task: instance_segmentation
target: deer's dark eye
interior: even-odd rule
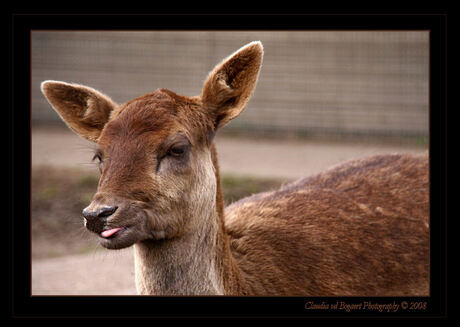
[[[174,146],[169,149],[168,154],[169,155],[173,157],[179,157],[183,156],[186,150],[185,146]]]
[[[168,169],[172,169],[178,171],[186,166],[190,153],[191,148],[191,144],[187,137],[183,134],[177,134],[168,138],[158,147],[157,154],[157,159],[156,172],[160,172],[162,165]]]

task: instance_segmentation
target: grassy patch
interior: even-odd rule
[[[249,177],[245,177],[232,175],[224,175],[222,178],[222,189],[224,197],[226,204],[229,204],[247,196],[258,193],[279,188],[284,181],[277,179],[265,179]]]
[[[59,191],[59,188],[55,186],[51,185],[48,185],[42,189],[39,194],[39,197],[45,201],[47,200],[51,200],[56,197]]]
[[[58,169],[45,166],[32,168],[31,191],[31,207],[32,253],[32,257],[53,257],[73,253],[78,253],[86,240],[83,236],[81,211],[89,203],[97,188],[97,176],[90,173],[71,169]]]

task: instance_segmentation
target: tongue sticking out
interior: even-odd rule
[[[114,228],[112,229],[106,230],[101,233],[101,236],[105,238],[107,238],[111,236],[123,228]]]

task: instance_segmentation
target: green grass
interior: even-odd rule
[[[280,187],[284,181],[277,179],[266,179],[243,176],[228,175],[224,175],[221,180],[222,186],[222,190],[224,197],[225,202],[228,204],[250,195],[266,191],[275,189]]]
[[[57,196],[59,192],[59,188],[54,185],[46,185],[39,193],[39,197],[45,201],[47,200],[51,200]]]

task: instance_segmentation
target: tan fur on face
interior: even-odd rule
[[[216,182],[210,153],[203,152],[198,154],[201,158],[195,161],[201,163],[192,168],[194,172],[193,177],[203,182],[193,183],[194,187],[190,189],[189,200],[183,203],[181,209],[186,210],[183,214],[184,220],[180,237],[171,242],[167,241],[149,246],[147,242],[142,242],[135,245],[136,261],[135,259],[136,286],[139,294],[224,294],[223,281],[217,270],[216,243],[216,238],[219,228],[216,212],[215,194],[216,190]],[[186,276],[192,276],[192,279],[180,274],[184,269],[188,270]],[[172,219],[173,215],[167,215],[168,220]]]

